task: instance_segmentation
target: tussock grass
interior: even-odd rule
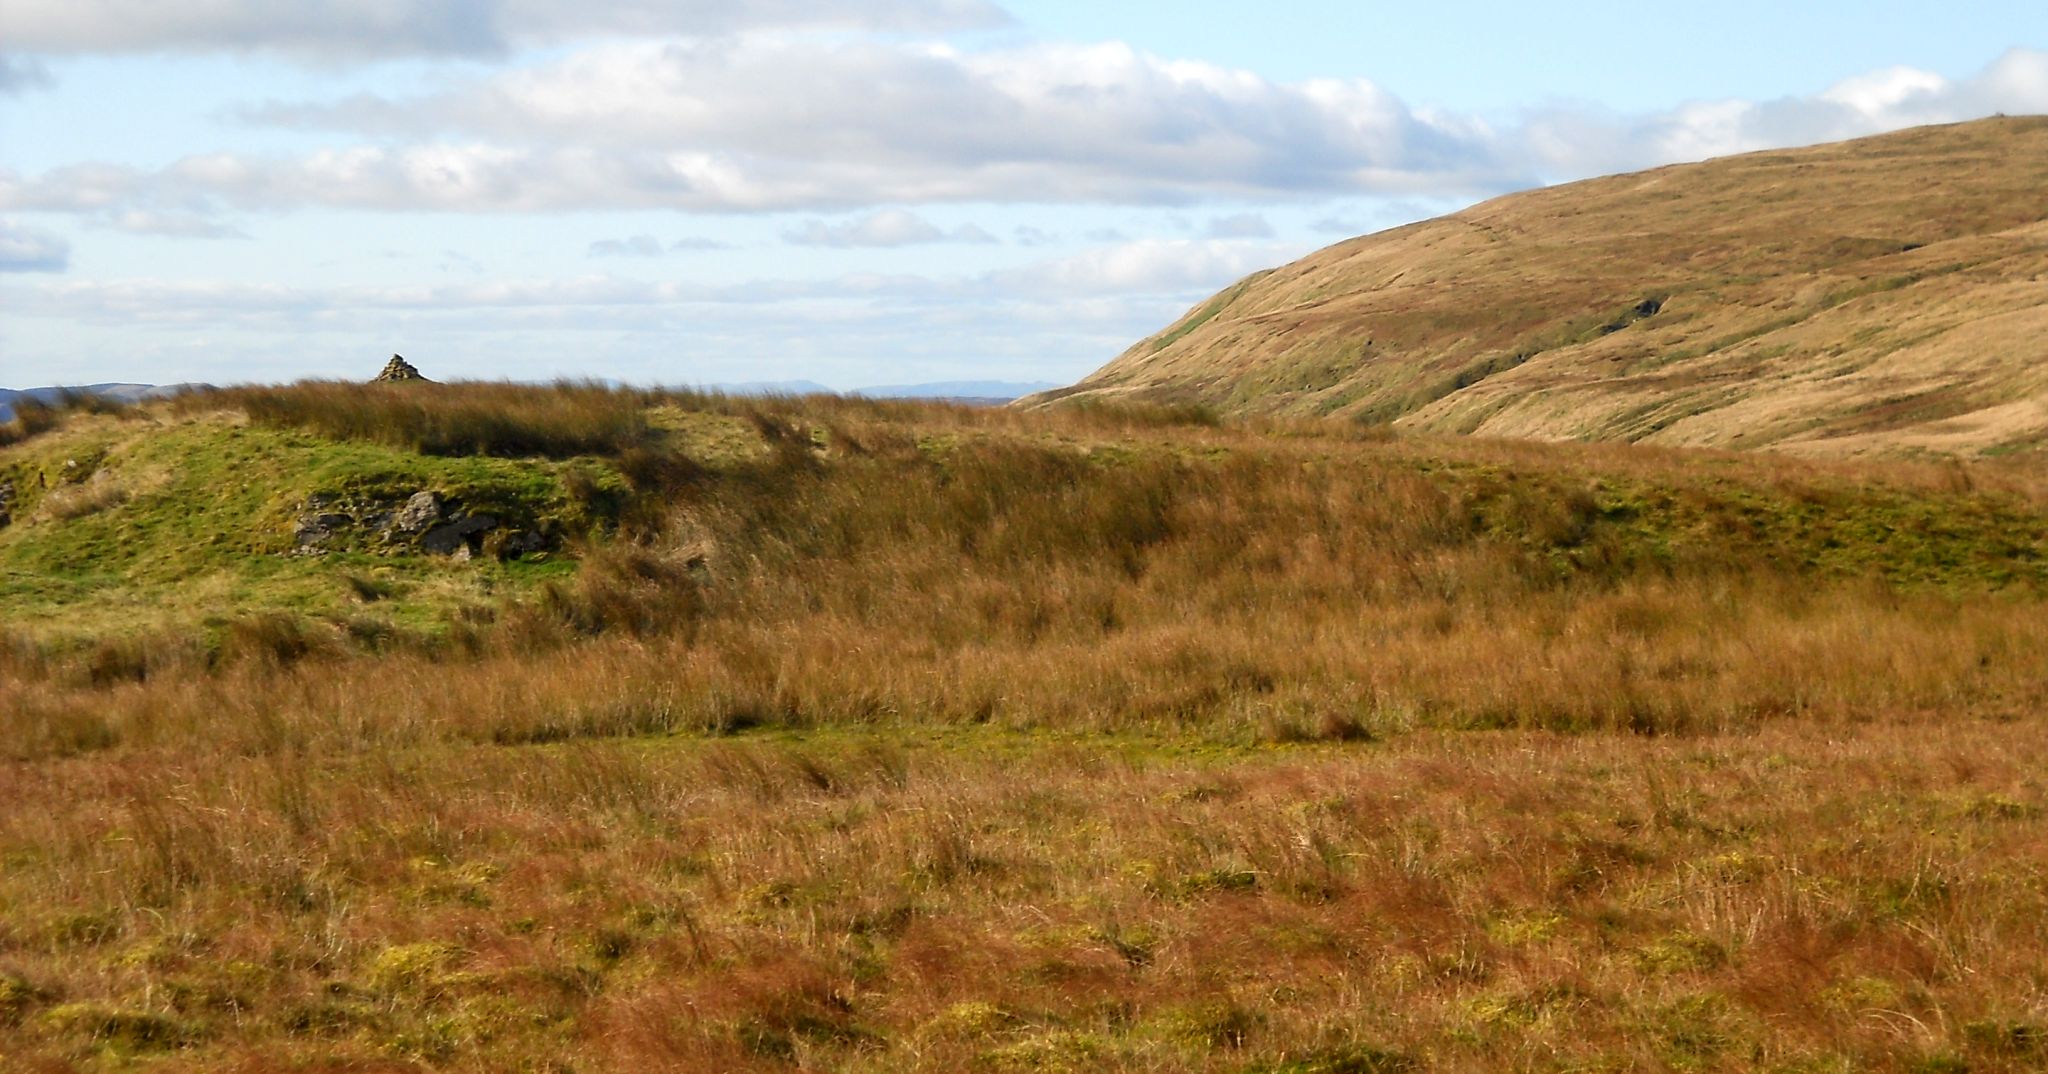
[[[63,426],[69,417],[80,414],[123,416],[132,415],[134,408],[116,400],[88,393],[65,391],[49,402],[32,396],[18,396],[9,403],[14,415],[8,421],[0,422],[0,449],[20,443]]]
[[[1717,733],[1788,716],[1850,722],[1880,714],[2013,711],[2041,698],[2048,644],[2036,627],[2048,565],[2048,524],[2031,487],[2000,466],[1810,467],[1778,460],[1388,439],[1369,430],[1162,424],[1158,414],[1104,409],[1055,417],[843,401],[703,401],[754,428],[761,451],[709,467],[672,442],[634,444],[624,462],[637,538],[590,545],[576,574],[495,602],[458,604],[434,632],[393,628],[347,572],[331,588],[351,609],[321,623],[266,609],[228,620],[199,651],[184,634],[114,639],[78,652],[3,657],[23,688],[0,702],[16,733],[4,749],[25,758],[96,744],[230,743],[246,737],[216,713],[253,703],[293,715],[254,724],[241,748],[264,749],[276,733],[319,750],[454,741],[547,741],[595,735],[907,721],[1188,733],[1220,742],[1367,739],[1420,726]],[[143,683],[131,702],[110,703],[103,687],[121,679]],[[580,402],[583,388],[526,391]]]
[[[587,454],[620,454],[648,440],[648,393],[593,384],[561,383],[546,391],[518,385],[468,382],[455,384],[409,383],[364,385],[338,382],[307,382],[284,388],[243,388],[194,396],[185,407],[231,407],[246,412],[254,422],[284,428],[302,429],[336,439],[363,440],[435,455],[538,456],[556,458]]]
[[[14,1056],[107,1069],[138,1053],[173,1071],[403,1061],[466,1070],[540,1062],[591,1070],[1246,1070],[1923,1069],[1936,1059],[1996,1073],[2037,1069],[2042,857],[2028,817],[2043,808],[2039,720],[2018,724],[1878,725],[1852,737],[1787,723],[1743,737],[1657,742],[1606,736],[1413,736],[1380,748],[1184,756],[1137,739],[1062,746],[965,731],[906,750],[885,734],[635,748],[614,743],[317,758],[168,757],[142,767],[111,756],[14,771],[0,828],[0,893],[16,911],[1,950],[7,1039]]]
[[[2038,474],[2017,464],[1812,464],[1744,456],[1416,439],[1333,423],[1209,423],[1146,407],[1031,414],[858,401],[646,396],[646,429],[613,455],[527,462],[626,522],[572,550],[577,569],[492,595],[464,591],[435,630],[394,630],[383,615],[434,582],[335,563],[336,614],[243,608],[206,633],[106,633],[67,647],[10,624],[0,642],[0,1040],[27,1063],[111,1070],[142,1057],[163,1070],[410,1066],[447,1069],[1392,1071],[2037,1069],[2042,1055],[2042,703],[2048,690],[2048,512]],[[99,524],[128,506],[5,534],[1,543]],[[227,424],[196,443],[281,434]]]

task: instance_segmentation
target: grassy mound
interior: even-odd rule
[[[406,735],[551,738],[626,730],[917,719],[1295,735],[1411,725],[1684,728],[1736,726],[1780,712],[1885,710],[2027,695],[2039,650],[2026,617],[2048,582],[2048,517],[2025,469],[1992,465],[1809,467],[1748,457],[1397,439],[1322,425],[1217,425],[1210,415],[1100,408],[1053,416],[828,400],[762,403],[576,388],[365,389],[361,406],[339,386],[321,385],[189,401],[136,416],[83,415],[1,455],[23,519],[0,533],[0,587],[20,674],[59,683],[161,674],[189,654],[192,627],[211,631],[210,666],[235,644],[276,637],[284,663],[327,654],[324,674],[375,694],[398,663],[441,681],[431,716],[388,706]],[[296,555],[291,526],[316,496],[393,504],[419,489],[580,536],[557,551],[459,562],[373,542]],[[572,413],[627,412],[613,455],[431,455],[406,448],[420,428],[458,428],[482,400],[509,400],[503,423],[531,420],[530,445]],[[84,709],[95,728],[122,722],[86,696],[50,689],[23,703],[55,727]],[[550,662],[566,645],[574,662],[618,658],[607,683],[587,684]],[[506,711],[495,699],[509,681],[555,699]],[[481,692],[472,730],[461,699],[469,681]],[[401,415],[388,423],[343,421],[333,413]],[[347,653],[367,647],[386,656],[359,669]]]

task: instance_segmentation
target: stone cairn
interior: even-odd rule
[[[418,370],[399,355],[394,353],[390,360],[379,374],[374,378],[373,383],[411,382],[423,382],[427,379]]]

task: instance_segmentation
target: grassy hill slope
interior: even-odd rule
[[[1998,118],[1804,149],[1765,152],[1565,185],[1502,197],[1449,216],[1347,241],[1234,285],[1072,388],[1035,399],[1112,397],[1202,403],[1237,412],[1338,415],[1433,431],[1548,439],[1615,440],[1837,454],[1920,450],[1972,455],[2033,448],[2048,431],[2048,117]]]

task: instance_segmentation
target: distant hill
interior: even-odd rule
[[[0,423],[13,418],[15,400],[25,397],[53,403],[67,393],[94,395],[125,403],[133,403],[155,398],[163,398],[195,389],[198,385],[184,384],[163,386],[128,383],[103,383],[83,386],[56,386],[27,389],[14,389],[0,388]]]
[[[713,391],[729,395],[752,396],[782,396],[833,395],[838,394],[835,389],[811,380],[785,380],[781,381],[761,381],[709,384],[699,386],[702,390]]]
[[[1926,451],[1974,455],[2032,448],[2048,440],[2048,116],[1997,118],[1795,150],[1758,153],[1512,194],[1446,217],[1351,240],[1234,284],[1076,385],[1026,402],[1096,396],[1207,404],[1231,412],[1331,415],[1427,430],[1540,439],[1611,440],[1774,449],[1809,454]]]
[[[958,381],[919,384],[882,386],[857,389],[847,394],[872,398],[914,398],[982,401],[1007,401],[1060,387],[1050,382]]]
[[[706,389],[733,395],[843,395],[881,399],[922,399],[993,403],[1003,403],[1060,387],[1054,382],[1015,382],[984,380],[935,382],[857,388],[844,393],[810,380],[746,382],[704,385]]]

